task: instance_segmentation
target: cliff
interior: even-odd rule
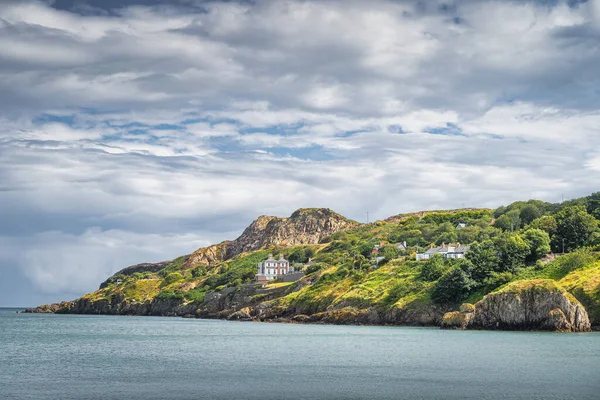
[[[316,209],[300,209],[296,211],[288,218],[282,218],[271,216],[261,216],[251,223],[237,239],[204,248],[199,249],[191,255],[184,265],[184,268],[191,268],[198,265],[209,265],[217,261],[222,261],[230,259],[241,253],[257,250],[273,245],[287,246],[317,244],[334,233],[356,227],[358,223],[350,220],[328,209],[318,208]]]
[[[492,217],[490,210],[472,209],[415,213],[408,216],[361,225],[326,209],[300,209],[287,218],[261,216],[247,227],[237,239],[210,246],[168,262],[136,265],[124,269],[104,282],[98,290],[73,301],[39,307],[27,311],[87,314],[154,315],[263,321],[281,321],[319,323],[430,326],[465,329],[512,329],[584,331],[600,323],[600,263],[596,254],[587,250],[576,251],[560,257],[549,257],[539,262],[524,260],[510,268],[504,264],[515,259],[496,259],[496,263],[486,262],[506,250],[506,237],[520,234],[504,232],[490,224]],[[499,238],[497,243],[489,239],[486,246],[479,248],[480,256],[466,260],[437,258],[427,261],[415,261],[416,243],[439,243],[457,239],[464,244],[485,238]],[[283,256],[305,273],[297,282],[270,282],[264,286],[254,283],[257,263],[265,260],[271,252],[276,257]],[[531,251],[529,244],[522,237],[513,243],[526,243],[516,250]],[[408,250],[393,244],[407,240]],[[453,312],[465,300],[477,304],[464,306]],[[469,228],[457,227],[457,222],[465,223]]]
[[[591,324],[585,309],[578,300],[553,280],[545,279],[516,281],[499,290],[486,295],[483,299],[474,305],[463,305],[460,311],[445,314],[442,326],[446,328],[473,329],[530,330],[541,330],[571,332],[586,332],[591,330]]]

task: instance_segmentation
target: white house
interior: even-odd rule
[[[465,223],[458,223],[456,227],[456,229],[462,229],[467,227],[467,224]]]
[[[432,247],[423,253],[417,253],[416,260],[427,260],[434,256],[432,255],[439,254],[443,256],[441,257],[452,259],[461,258],[465,258],[465,253],[469,251],[470,246],[461,246],[460,244],[454,245],[448,245],[444,244],[439,247]]]
[[[257,267],[258,271],[256,277],[256,282],[266,282],[278,278],[279,276],[288,274],[294,272],[294,269],[290,265],[289,261],[287,260],[281,254],[278,260],[274,259],[273,255],[269,254],[267,261],[259,262]]]

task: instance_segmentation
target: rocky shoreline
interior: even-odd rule
[[[90,314],[156,316],[175,316],[188,318],[221,319],[241,321],[353,325],[433,326],[449,329],[519,330],[570,332],[589,332],[593,329],[585,308],[575,298],[550,279],[517,282],[486,296],[476,304],[463,304],[458,311],[452,311],[448,308],[432,305],[423,308],[403,309],[359,308],[341,304],[335,308],[310,312],[299,307],[285,306],[278,303],[279,298],[311,282],[307,281],[293,287],[282,287],[270,288],[255,284],[242,285],[207,294],[202,304],[170,299],[155,299],[149,302],[133,302],[115,295],[109,300],[102,299],[95,301],[86,298],[28,309],[24,313]]]

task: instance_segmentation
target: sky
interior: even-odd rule
[[[29,306],[75,298],[94,289],[111,274],[130,264],[168,260],[222,240],[235,238],[258,215],[288,216],[299,207],[327,207],[358,221],[381,219],[403,212],[456,207],[494,207],[531,197],[553,202],[597,192],[600,181],[600,0],[513,0],[341,1],[58,0],[54,1],[0,0],[0,306]]]

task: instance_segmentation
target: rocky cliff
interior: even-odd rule
[[[282,218],[270,216],[261,216],[251,223],[237,239],[200,249],[193,253],[184,264],[184,268],[191,268],[198,265],[209,265],[216,261],[228,260],[239,254],[264,248],[270,245],[282,245],[286,246],[299,245],[318,244],[325,238],[334,233],[356,227],[358,223],[350,220],[326,208],[318,208],[316,209],[300,209],[296,211],[288,218]]]
[[[580,302],[554,281],[547,279],[516,281],[497,291],[489,294],[473,306],[469,305],[462,305],[460,312],[445,313],[442,326],[446,328],[471,329],[533,330],[541,330],[571,332],[583,332],[590,331],[591,327],[587,312]]]

